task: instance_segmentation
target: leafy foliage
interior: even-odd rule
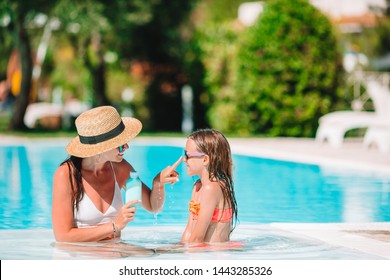
[[[219,24],[209,24],[204,30],[200,39],[201,45],[203,52],[202,59],[205,69],[205,73],[204,82],[207,87],[207,94],[204,94],[202,99],[205,105],[208,105],[207,118],[212,126],[222,131],[228,131],[235,125],[232,123],[236,106],[235,93],[232,86],[235,79],[235,66],[238,50],[238,40],[241,28],[231,23],[221,23]]]
[[[318,126],[318,118],[332,109],[332,105],[338,100],[338,87],[341,74],[341,63],[335,35],[329,20],[305,0],[290,1],[286,0],[268,0],[263,12],[256,23],[241,34],[238,44],[239,51],[237,57],[236,78],[232,79],[234,84],[229,86],[230,102],[220,99],[215,103],[224,110],[219,110],[219,114],[223,113],[222,121],[217,121],[216,114],[212,114],[211,123],[217,128],[241,134],[261,134],[273,136],[313,136]]]

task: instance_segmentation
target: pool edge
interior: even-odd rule
[[[288,231],[300,235],[318,239],[329,244],[345,247],[381,257],[386,259],[390,259],[390,222],[373,222],[371,223],[270,223],[270,226],[279,229]],[[388,242],[379,240],[373,236],[369,237],[360,235],[362,231],[370,232],[381,231],[389,232]]]

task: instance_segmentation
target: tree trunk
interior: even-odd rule
[[[93,107],[98,106],[109,105],[111,104],[106,94],[106,77],[105,64],[104,60],[100,34],[97,32],[92,33],[91,46],[92,53],[91,53],[85,57],[85,63],[90,72],[92,76],[92,87],[93,95],[92,97]]]
[[[110,101],[108,99],[106,95],[106,83],[105,70],[105,66],[104,62],[99,62],[99,64],[95,67],[91,69],[93,84],[93,102],[94,106],[97,106],[110,105]]]
[[[30,99],[32,71],[33,64],[32,62],[30,41],[27,33],[23,25],[23,23],[18,21],[13,32],[16,32],[17,43],[17,49],[18,49],[21,67],[21,71],[22,77],[21,82],[20,91],[15,100],[12,117],[9,127],[10,130],[26,130],[27,128],[24,123],[24,116]]]

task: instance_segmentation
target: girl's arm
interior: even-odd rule
[[[191,230],[190,230],[192,227],[193,220],[192,219],[192,214],[190,214],[188,219],[187,224],[184,231],[182,235],[181,241],[184,242],[188,242],[188,241],[190,238],[191,234]]]
[[[189,218],[188,216],[187,224],[184,231],[182,235],[181,242],[185,242],[184,243],[188,242],[189,238],[190,238],[193,226],[193,218],[192,213],[191,213],[188,208],[189,214]],[[195,182],[193,187],[192,194],[192,198],[193,200],[196,192],[196,188],[197,182]]]
[[[200,209],[196,223],[194,227],[188,240],[189,243],[197,243],[204,242],[205,236],[208,228],[211,222],[212,217],[215,209],[218,204],[220,193],[219,188],[212,185],[214,183],[210,183],[202,186],[203,190],[202,191],[202,197],[200,203]]]

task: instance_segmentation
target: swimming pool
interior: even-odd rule
[[[294,236],[268,228],[265,224],[272,223],[345,223],[390,222],[390,177],[383,175],[374,176],[360,171],[344,172],[315,165],[261,158],[236,154],[233,158],[234,162],[234,176],[239,215],[239,224],[233,236],[238,240],[251,241],[251,247],[258,253],[270,244],[291,249],[291,244],[301,244],[300,248],[309,248],[313,248],[310,244],[327,247],[318,251],[328,253],[318,254],[317,258],[371,258],[365,255],[358,257],[344,248],[329,247],[314,240],[305,240],[298,236]],[[0,231],[14,234],[15,230],[34,232],[42,232],[45,237],[43,242],[53,239],[51,232],[51,188],[53,172],[66,157],[64,147],[66,142],[62,141],[55,142],[51,141],[43,144],[36,142],[20,145],[16,144],[0,146]],[[153,226],[154,236],[149,237],[158,243],[165,244],[178,241],[188,217],[188,202],[190,198],[192,185],[195,179],[187,175],[185,165],[181,164],[176,170],[181,174],[179,182],[173,186],[166,186],[166,200],[163,211],[156,216],[143,210],[138,212],[135,220],[126,228],[126,234],[136,233],[141,228]],[[184,146],[162,144],[144,145],[139,141],[131,145],[125,156],[139,172],[141,179],[148,184],[157,172],[176,161],[181,154]],[[165,228],[169,228],[173,237],[168,239],[161,239]],[[246,258],[249,249],[244,254],[242,250],[232,252]],[[281,253],[278,257],[293,258],[298,256]],[[137,239],[131,238],[137,244]],[[1,238],[5,242],[10,240]],[[307,247],[301,245],[309,244]]]

